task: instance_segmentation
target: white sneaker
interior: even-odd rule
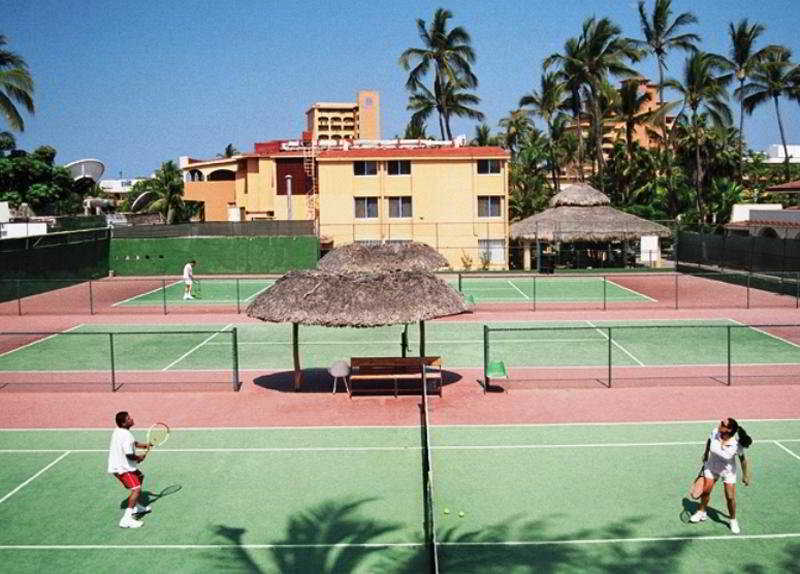
[[[688,520],[692,523],[698,523],[707,519],[707,513],[704,511],[699,511],[699,510],[693,514]]]
[[[731,519],[729,525],[732,533],[735,534],[739,534],[741,531],[740,527],[739,527],[737,519]]]
[[[183,298],[183,300],[188,300],[190,297],[186,295],[184,295]]]
[[[137,504],[134,509],[134,514],[143,514],[150,513],[151,511],[151,506],[143,506],[139,504]]]
[[[119,526],[123,528],[138,528],[143,526],[143,523],[130,517],[125,516],[119,521]]]

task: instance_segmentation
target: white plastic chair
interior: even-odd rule
[[[350,364],[346,361],[342,360],[334,362],[329,368],[328,371],[333,378],[333,387],[332,392],[334,395],[337,391],[337,384],[339,379],[342,379],[347,388],[347,378],[350,373]]]

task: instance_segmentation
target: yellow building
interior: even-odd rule
[[[455,269],[506,269],[508,257],[508,151],[497,147],[466,147],[449,142],[406,140],[386,140],[360,144],[343,141],[335,145],[320,146],[280,141],[257,143],[253,153],[218,160],[200,161],[182,158],[180,165],[185,175],[185,199],[205,202],[205,221],[243,221],[261,219],[294,220],[313,220],[325,249],[353,242],[392,241],[418,241],[427,243],[441,252]]]
[[[358,91],[357,103],[327,102],[317,102],[306,112],[307,122],[307,133],[310,137],[310,141],[367,139],[374,140],[380,139],[380,102],[379,93],[374,91]]]

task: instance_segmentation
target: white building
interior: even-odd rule
[[[127,179],[104,179],[99,182],[99,186],[103,189],[104,192],[114,196],[118,200],[123,199],[125,195],[131,191],[133,187],[137,182],[143,181],[147,178],[129,178]]]
[[[780,144],[772,144],[765,150],[766,158],[766,163],[774,164],[777,163],[783,163],[785,160],[784,147]],[[789,156],[789,163],[800,163],[800,145],[786,145]]]

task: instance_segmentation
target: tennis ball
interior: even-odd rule
[[[443,512],[445,513],[443,514],[449,514],[450,512],[449,508],[444,508]]]
[[[459,511],[458,516],[463,518],[465,516],[465,512],[463,511]]]

